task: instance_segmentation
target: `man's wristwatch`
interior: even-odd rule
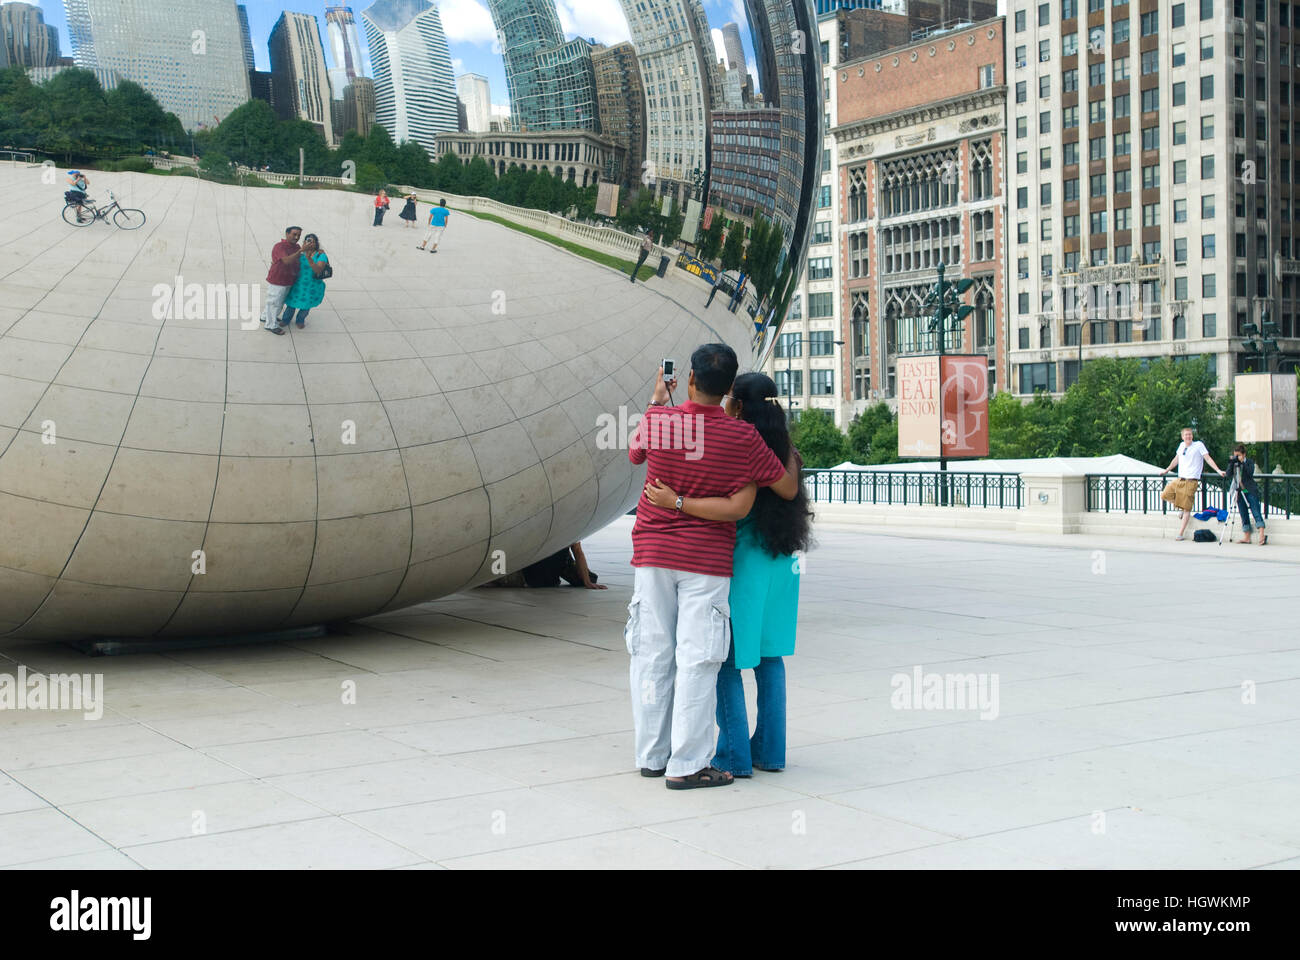
[[[683,509],[684,497],[679,495],[676,499],[675,504],[675,509],[680,512]]]

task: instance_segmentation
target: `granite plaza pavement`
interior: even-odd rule
[[[45,711],[0,711],[0,863],[9,867],[98,868],[833,867],[880,868],[1300,868],[1300,646],[1295,628],[1297,552],[1062,538],[944,539],[821,526],[806,563],[798,652],[789,661],[789,769],[720,788],[673,793],[633,770],[623,625],[631,585],[629,516],[586,540],[586,551],[609,591],[479,589],[352,624],[343,633],[308,641],[91,659],[61,645],[4,642],[0,671],[103,672],[106,706],[102,720]],[[968,710],[893,709],[891,679],[922,670],[998,677],[997,719]]]

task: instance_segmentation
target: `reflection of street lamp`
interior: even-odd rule
[[[792,373],[792,354],[787,351],[787,376],[785,396],[787,397],[789,407],[793,408],[797,401],[793,396],[791,389]],[[796,337],[792,334],[782,334],[781,338],[792,337],[791,343],[797,343],[801,345],[805,342],[811,344],[811,338],[802,336]],[[839,346],[843,346],[846,342],[842,340],[832,340],[832,344]]]

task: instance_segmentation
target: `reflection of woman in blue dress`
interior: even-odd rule
[[[309,233],[304,239],[300,257],[300,266],[297,279],[286,297],[284,311],[279,320],[280,326],[287,326],[293,320],[298,329],[304,328],[308,312],[322,302],[326,291],[325,279],[333,272],[328,266],[328,257],[320,246],[318,236]]]
[[[758,491],[752,483],[729,498],[683,499],[682,511],[693,516],[720,521],[738,521],[730,595],[733,646],[717,677],[717,720],[720,730],[714,766],[741,778],[752,775],[752,768],[775,772],[785,767],[786,703],[784,657],[794,653],[801,563],[795,553],[808,549],[812,514],[803,485],[793,500],[787,502],[766,488]],[[802,462],[790,441],[785,413],[779,404],[775,383],[763,373],[748,373],[737,377],[723,407],[728,415],[752,423],[773,452],[785,463]],[[754,668],[758,694],[758,718],[752,738],[749,733],[741,669]],[[652,480],[645,493],[656,505],[674,509],[676,492]]]

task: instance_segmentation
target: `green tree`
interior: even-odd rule
[[[874,465],[900,462],[902,458],[898,455],[898,423],[896,419],[892,419],[879,427],[872,436],[870,444],[870,454],[865,462],[869,465]]]
[[[1048,394],[1039,393],[1030,403],[1023,403],[1014,394],[999,392],[989,400],[989,454],[991,458],[1004,459],[1037,458],[1055,455],[1057,404]]]
[[[727,226],[726,238],[721,253],[721,264],[724,270],[731,271],[739,269],[744,259],[744,225],[741,221],[731,220]]]
[[[365,159],[369,161],[386,172],[395,171],[398,165],[398,149],[387,129],[378,123],[372,125],[365,139]]]
[[[397,149],[395,159],[391,165],[384,168],[394,182],[398,184],[424,188],[431,185],[433,180],[433,172],[428,155],[423,146],[414,140],[403,141]]]
[[[491,195],[496,179],[495,174],[484,157],[480,156],[474,156],[466,167],[463,180],[464,191],[467,195],[487,197]]]
[[[454,152],[445,152],[434,166],[433,185],[436,189],[458,194],[463,192],[461,187],[464,170],[464,166]]]
[[[203,172],[204,178],[221,182],[232,182],[234,178],[230,158],[217,150],[210,150],[201,157],[199,167]]]
[[[499,202],[517,206],[521,204],[525,191],[524,183],[525,173],[523,169],[517,165],[512,165],[507,168],[506,173],[497,180],[492,189],[491,197]]]
[[[847,440],[849,456],[854,463],[863,464],[888,461],[873,461],[871,458],[875,449],[873,441],[876,434],[882,428],[894,422],[895,416],[886,403],[878,402],[868,406],[860,413],[854,417],[847,432]],[[892,453],[896,454],[896,443]]]
[[[543,168],[529,186],[522,205],[530,209],[548,210],[552,202],[555,185],[554,179],[549,170]]]
[[[791,425],[791,440],[799,450],[808,468],[823,468],[837,465],[847,459],[848,447],[845,435],[835,424],[832,415],[825,410],[814,409],[803,412]]]
[[[254,168],[283,159],[278,155],[277,140],[277,128],[279,123],[270,105],[262,100],[254,98],[232,111],[217,128],[212,137],[212,148],[227,155],[238,163]],[[279,166],[274,168],[287,173],[287,167]],[[295,172],[297,167],[295,158],[294,167]]]
[[[595,183],[579,191],[576,201],[577,209],[577,219],[582,220],[589,220],[595,218],[595,209],[598,196],[598,187]]]
[[[363,160],[356,168],[356,185],[358,190],[368,193],[376,193],[388,184],[388,179],[383,170],[372,162]]]
[[[699,250],[700,258],[705,261],[711,262],[717,258],[722,247],[724,220],[720,210],[715,210],[709,228],[705,230],[700,238]]]
[[[771,222],[761,215],[756,215],[751,233],[749,245],[746,257],[752,287],[759,302],[763,304],[773,292],[776,284],[778,263],[783,239],[783,231],[780,226]]]

